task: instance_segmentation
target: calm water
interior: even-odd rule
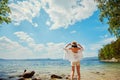
[[[24,73],[22,72],[26,69],[30,71],[34,70],[35,71],[41,73],[63,73],[64,70],[64,74],[66,70],[66,73],[69,72],[71,67],[70,68],[70,63],[68,61],[60,59],[56,60],[46,59],[36,59],[32,60],[0,60],[0,78],[3,77],[5,77],[16,74],[16,75],[19,74]],[[101,62],[96,58],[86,58],[82,60],[81,61],[81,69],[82,71],[86,70],[90,70],[94,69],[97,70],[101,69],[99,70],[114,71],[120,71],[120,63],[105,63]]]

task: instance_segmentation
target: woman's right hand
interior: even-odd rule
[[[65,48],[66,48],[70,45],[72,44],[70,43],[68,44],[67,44]]]

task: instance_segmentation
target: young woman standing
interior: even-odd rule
[[[79,44],[77,42],[73,42],[68,44],[67,44],[65,48],[64,48],[66,52],[65,54],[65,58],[71,62],[72,71],[71,72],[71,79],[73,80],[74,75],[75,71],[75,67],[76,67],[78,78],[78,80],[80,80],[80,61],[82,57],[82,55],[83,47]]]

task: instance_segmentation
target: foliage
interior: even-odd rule
[[[109,24],[109,29],[108,29],[111,34],[113,34],[118,38],[120,38],[120,0],[96,0],[98,3],[98,8],[100,11],[100,16],[99,14],[100,18],[100,21],[103,22],[104,20],[108,22],[107,23]]]
[[[116,40],[117,41],[111,42],[111,43],[104,46],[102,46],[104,47],[99,50],[99,59],[102,60],[110,59],[115,58],[120,60],[120,38]]]
[[[11,19],[9,17],[9,13],[11,13],[10,9],[8,5],[8,0],[0,0],[0,24],[4,23],[3,22],[7,23],[7,24],[11,22]]]

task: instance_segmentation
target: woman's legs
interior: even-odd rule
[[[77,72],[78,76],[78,80],[80,80],[80,65],[76,65]]]
[[[75,66],[72,66],[71,76],[71,80],[73,80],[75,70]]]

